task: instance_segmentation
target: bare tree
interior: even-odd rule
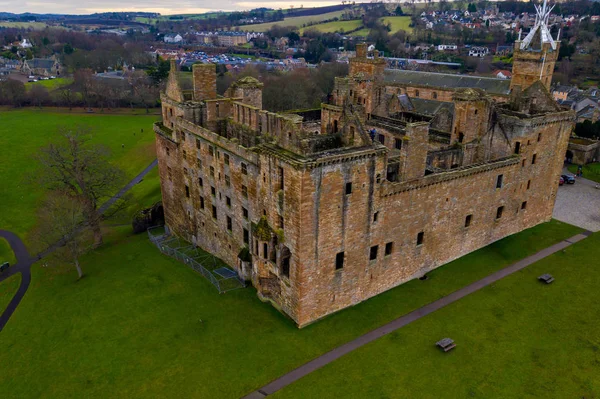
[[[50,96],[47,88],[39,84],[34,84],[30,89],[28,93],[29,98],[31,103],[41,108],[43,104],[48,104],[50,101]]]
[[[84,254],[88,248],[87,241],[88,243],[87,234],[89,229],[85,221],[85,205],[78,196],[73,196],[68,192],[58,190],[56,191],[51,191],[40,209],[38,216],[36,235],[36,241],[46,245],[46,247],[57,246],[52,255],[61,261],[72,263],[77,271],[79,279],[83,277],[83,272],[79,260],[80,256]]]
[[[73,197],[79,199],[84,206],[84,212],[85,220],[94,234],[94,247],[101,245],[103,240],[100,224],[102,216],[98,210],[99,201],[109,196],[116,191],[123,175],[122,171],[108,162],[109,151],[106,147],[90,144],[91,134],[89,128],[80,126],[75,130],[61,129],[60,134],[61,139],[41,149],[38,159],[41,166],[37,172],[40,183],[50,189],[59,189],[68,193]]]

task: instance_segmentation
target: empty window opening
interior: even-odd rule
[[[527,186],[527,190],[529,190],[531,186],[531,180],[528,180]]]
[[[517,141],[516,143],[515,141],[515,148],[514,152],[515,154],[519,154],[520,152],[520,147],[521,143]]]
[[[197,160],[197,165],[200,170],[202,167],[202,161],[199,157]]]
[[[539,133],[537,139],[538,142],[540,142],[542,138],[542,133]]]
[[[465,221],[465,227],[469,227],[471,225],[472,219],[472,215],[467,215]]]
[[[204,209],[205,207],[204,201],[204,197],[200,196],[200,209]]]
[[[497,208],[496,219],[500,219],[502,216],[504,208],[504,206],[501,206]]]
[[[532,164],[535,164],[536,163],[537,155],[538,154],[533,154],[532,159]]]
[[[241,172],[242,174],[247,175],[247,165],[245,163],[241,163]]]
[[[373,222],[377,222],[378,218],[378,216],[379,212],[375,212],[373,216]]]
[[[464,133],[460,132],[462,133],[459,133],[458,142],[461,143],[464,141]]]
[[[352,184],[353,183],[350,182],[346,183],[345,188],[345,192],[347,195],[352,193]]]
[[[243,241],[247,246],[249,243],[249,232],[248,230],[244,228],[243,231]]]
[[[170,151],[168,147],[165,147],[167,157],[168,156],[170,156]]]
[[[228,216],[227,217],[227,229],[230,233],[232,230],[232,218]]]
[[[215,205],[212,205],[212,217],[215,219],[217,219],[217,209]]]
[[[503,184],[503,176],[502,174],[497,176],[496,188],[502,188]]]
[[[263,258],[267,259],[268,257],[268,247],[266,243],[263,243]]]
[[[284,220],[283,216],[279,216],[279,228],[283,230],[284,228]]]
[[[432,94],[432,98],[435,99],[437,99],[437,92],[433,92]]]
[[[335,264],[336,270],[342,269],[344,266],[344,252],[341,252],[336,254],[336,262]]]
[[[289,278],[290,272],[290,258],[288,257],[282,259],[282,275]]]
[[[229,154],[224,154],[224,163],[225,165],[229,165],[230,163],[230,159]]]
[[[190,198],[188,197],[190,197],[190,193],[189,186],[186,185],[185,188],[186,197]]]
[[[248,219],[249,214],[248,213],[248,209],[244,208],[242,208],[242,211],[244,219]]]
[[[186,160],[187,155],[186,150],[183,150],[183,159]]]
[[[523,201],[525,202],[522,202],[521,206],[521,210],[525,210],[527,206],[527,201]]]
[[[231,198],[228,196],[226,196],[226,205],[229,207],[231,207]]]
[[[419,90],[416,90],[415,93],[415,97],[419,97]]]
[[[381,180],[381,176],[382,175],[378,174],[376,176],[376,183],[379,184],[380,184]]]
[[[242,186],[242,195],[244,198],[248,198],[247,186],[243,185]]]
[[[402,140],[397,138],[396,137],[394,144],[395,149],[400,150],[401,150],[402,146]]]
[[[388,256],[392,254],[393,250],[393,242],[387,242],[385,248],[385,256]]]
[[[214,156],[214,147],[210,145],[209,144],[208,150],[209,148],[209,154],[210,156]]]
[[[378,134],[378,140],[381,144],[385,144],[385,135],[381,134]]]
[[[370,247],[370,254],[369,258],[370,260],[374,260],[377,259],[378,251],[378,245],[377,245]]]
[[[199,181],[199,186],[202,187],[203,187],[203,179],[200,177],[198,181]]]
[[[225,183],[227,187],[230,187],[231,186],[230,177],[229,175],[225,175]]]
[[[338,131],[338,121],[336,120],[335,119],[334,124],[333,130],[334,129],[333,133],[337,133]]]
[[[214,178],[215,176],[215,170],[213,166],[211,166],[210,169],[210,176]]]
[[[419,232],[417,236],[417,246],[419,246],[423,244],[424,242],[424,232]]]
[[[216,191],[215,187],[211,186],[211,192],[212,196],[216,196]]]
[[[200,139],[196,139],[196,147],[197,149],[201,149],[201,143]]]
[[[284,169],[281,167],[278,168],[279,178],[279,183],[280,189],[283,189],[284,187]]]

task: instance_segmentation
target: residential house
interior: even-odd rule
[[[43,76],[47,77],[52,76],[59,76],[62,71],[62,67],[59,61],[54,57],[49,58],[36,58],[29,60],[24,61],[21,69],[25,74]]]

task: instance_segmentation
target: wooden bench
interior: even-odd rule
[[[437,346],[441,348],[444,352],[448,352],[449,351],[456,347],[456,345],[452,339],[448,338],[444,338],[436,343]]]

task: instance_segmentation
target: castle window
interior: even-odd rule
[[[230,187],[231,185],[230,179],[229,175],[225,175],[225,182],[227,187]]]
[[[387,242],[385,248],[385,256],[388,256],[392,254],[393,250],[393,242]]]
[[[186,160],[187,155],[186,150],[183,150],[183,159]]]
[[[200,209],[204,209],[205,208],[204,197],[200,196]]]
[[[224,163],[225,165],[229,165],[230,163],[230,159],[229,154],[224,154]]]
[[[335,120],[334,121],[333,133],[337,133],[338,131],[338,122],[339,121]]]
[[[419,90],[416,90],[415,93],[415,97],[419,97]]]
[[[266,243],[263,243],[263,258],[266,259],[268,258],[268,247]]]
[[[524,158],[522,161],[522,167],[525,167],[526,162]]]
[[[215,176],[215,170],[213,166],[210,166],[210,176],[214,178]]]
[[[242,207],[242,211],[244,219],[248,219],[249,215],[248,210],[246,208]]]
[[[202,187],[203,187],[203,180],[200,176],[199,181],[199,186]]]
[[[424,239],[424,232],[419,232],[417,236],[417,246],[423,245]]]
[[[219,109],[219,105],[218,101],[215,105],[215,109],[216,117],[217,117],[221,116],[218,114],[220,114]]]
[[[243,241],[247,246],[249,243],[249,232],[248,230],[244,228],[243,231]]]
[[[496,188],[502,188],[503,184],[503,176],[502,174],[497,176]]]
[[[231,198],[228,196],[226,196],[226,205],[229,207],[231,207]]]
[[[336,265],[336,270],[339,270],[343,268],[344,264],[344,252],[341,252],[336,254],[336,260],[335,267]]]
[[[432,94],[432,98],[435,99],[437,99],[437,92],[433,92]]]
[[[214,186],[211,186],[211,192],[212,196],[215,196],[216,198],[216,190]]]
[[[167,157],[168,156],[170,156],[170,151],[168,147],[165,147]]]
[[[377,245],[370,247],[370,254],[369,259],[371,260],[375,260],[377,259],[378,251],[378,245]]]
[[[476,108],[474,111],[474,115],[477,115],[478,114],[478,110]]]
[[[283,230],[284,228],[284,218],[281,216],[279,216],[279,228]]]
[[[169,181],[172,181],[172,172],[170,167],[167,167],[167,172]]]
[[[279,176],[279,185],[281,190],[283,190],[284,186],[284,169],[281,167],[278,168]]]
[[[381,134],[378,134],[378,140],[381,144],[385,144],[385,135]]]
[[[248,196],[247,187],[244,185],[242,185],[242,195],[244,198],[248,198]]]
[[[528,180],[527,186],[527,190],[529,190],[531,186],[531,180]]]
[[[345,191],[346,195],[351,194],[352,192],[352,184],[353,183],[349,182],[347,183],[346,183],[345,187]]]
[[[247,165],[245,163],[241,163],[241,173],[245,175],[247,175],[248,174],[247,169]]]
[[[181,141],[185,141],[186,139],[186,133],[182,131],[180,133]]]
[[[232,218],[228,216],[227,217],[227,229],[230,233],[232,230]]]
[[[459,133],[458,142],[461,143],[464,141],[464,133],[460,132],[462,133]]]
[[[533,154],[532,159],[532,164],[535,164],[536,162],[537,154]]]
[[[527,206],[527,201],[523,201],[525,202],[522,202],[521,206],[521,210],[525,210]]]
[[[173,108],[169,109],[170,116],[173,116],[173,109],[171,109]]]
[[[377,222],[378,218],[378,213],[380,212],[375,212],[373,216],[373,222]]]
[[[282,275],[289,278],[290,270],[290,258],[288,257],[282,259]]]
[[[190,197],[190,193],[189,186],[186,185],[185,187],[186,197],[188,198]]]
[[[209,151],[209,155],[212,156],[214,156],[214,147],[210,145],[208,147]]]
[[[471,225],[472,219],[472,215],[467,215],[465,221],[465,227],[469,227]]]
[[[382,175],[378,174],[376,176],[376,182],[378,185],[381,181],[381,176]]]
[[[212,217],[215,219],[217,219],[217,209],[215,205],[212,205]]]
[[[196,139],[196,147],[197,149],[201,149],[201,143],[200,139]]]
[[[515,154],[519,154],[520,152],[520,145],[521,143],[517,141],[516,143],[515,141],[515,148],[514,152]]]
[[[496,219],[500,219],[502,216],[504,208],[504,206],[501,206],[497,208]]]
[[[400,150],[401,150],[402,146],[402,140],[397,138],[396,137],[394,145],[395,149]]]
[[[538,136],[537,141],[540,142],[542,137],[542,133],[539,133]]]
[[[202,161],[199,157],[197,160],[197,165],[200,170],[202,167]]]

